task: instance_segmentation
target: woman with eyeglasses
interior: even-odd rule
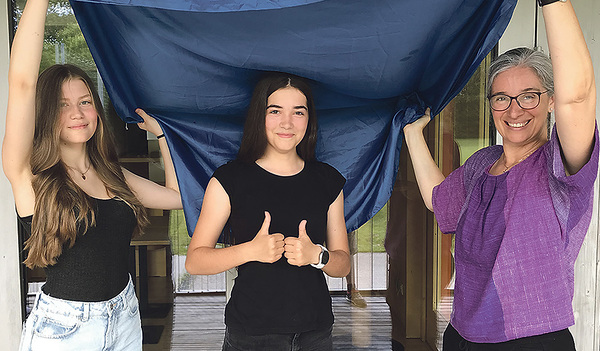
[[[445,179],[430,155],[422,133],[430,118],[428,110],[423,117],[403,129],[424,203],[435,215],[442,233],[455,233],[455,255],[456,279],[451,320],[444,334],[443,351],[462,350],[575,350],[574,340],[568,329],[574,322],[572,303],[574,287],[574,264],[591,219],[594,183],[598,168],[598,133],[595,124],[596,89],[591,59],[574,11],[570,1],[540,0],[545,23],[552,61],[540,52],[525,48],[513,49],[498,57],[491,65],[488,78],[488,97],[495,125],[504,143],[479,150]],[[553,111],[556,119],[552,132],[548,135],[549,117]]]

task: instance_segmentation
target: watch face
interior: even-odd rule
[[[324,250],[322,254],[321,264],[322,263],[324,265],[328,263],[329,259],[329,252],[326,250]]]

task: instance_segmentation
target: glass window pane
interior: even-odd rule
[[[491,144],[492,140],[490,129],[491,117],[485,94],[485,85],[490,56],[488,56],[473,75],[465,87],[441,113],[438,120],[438,138],[435,142],[437,146],[437,161],[442,171],[446,176],[461,165],[476,151]],[[435,283],[434,296],[439,328],[445,328],[450,319],[451,314],[455,279],[454,260],[454,235],[442,234],[436,226],[434,249],[437,260],[437,269],[435,273]],[[438,331],[438,341],[440,340],[443,329]]]

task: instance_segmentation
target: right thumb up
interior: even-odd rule
[[[271,219],[270,213],[267,211],[265,211],[264,214],[265,217],[264,218],[262,225],[257,234],[258,235],[267,235],[269,234],[269,230]]]
[[[271,219],[270,212],[265,211],[265,217],[261,227],[252,242],[254,250],[255,260],[264,263],[273,263],[280,259],[284,251],[284,235],[280,233],[269,234]]]

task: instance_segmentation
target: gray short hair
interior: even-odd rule
[[[519,66],[532,69],[539,79],[544,90],[548,90],[548,96],[554,96],[554,85],[551,59],[545,54],[539,51],[524,47],[509,50],[498,57],[490,64],[487,83],[487,96],[491,96],[491,87],[493,82],[497,75],[511,68]]]

